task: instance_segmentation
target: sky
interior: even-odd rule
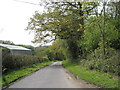
[[[37,5],[35,5],[27,3],[20,2],[20,1],[24,1],[22,0],[0,0],[0,40],[9,40],[16,44],[32,45],[34,46],[36,45],[31,42],[34,38],[34,33],[29,33],[29,31],[26,31],[25,28],[26,28],[30,18],[35,13],[33,12],[38,11],[42,13],[44,9],[44,7]],[[39,0],[24,0],[25,2],[36,3],[34,4],[39,4]]]

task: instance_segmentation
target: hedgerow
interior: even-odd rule
[[[48,60],[47,58],[41,58],[36,56],[26,55],[20,55],[14,54],[16,55],[9,54],[7,54],[3,56],[2,61],[2,68],[3,66],[2,70],[3,68],[3,73],[8,70],[13,69],[20,68],[24,66],[29,66],[33,64],[40,63],[45,61],[49,61]]]

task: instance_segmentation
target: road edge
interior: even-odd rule
[[[10,88],[8,87],[19,81],[29,76],[42,69],[46,67],[52,65],[50,64],[48,65],[46,65],[37,70],[34,71],[24,76],[18,78],[13,81],[7,85],[1,88],[3,89],[0,90],[4,90],[8,88]]]
[[[66,73],[72,77],[73,79],[79,82],[81,82],[92,87],[93,88],[99,88],[97,89],[102,88],[98,86],[85,80],[80,78],[77,76],[76,76],[71,72],[62,65]]]

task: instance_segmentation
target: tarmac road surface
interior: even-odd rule
[[[55,62],[49,66],[45,67],[46,68],[41,69],[38,71],[32,74],[31,75],[24,78],[16,82],[10,86],[8,87],[11,88],[97,88],[93,86],[86,83],[81,82],[83,81],[80,82],[67,73],[65,69],[63,68],[61,64],[63,63],[60,60],[59,62]]]

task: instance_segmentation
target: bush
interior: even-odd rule
[[[6,54],[8,55],[4,55],[2,63],[3,67],[3,71],[6,67],[7,70],[12,69],[19,68],[23,66],[29,66],[33,64],[40,63],[46,61],[47,61],[49,60],[45,58],[35,57],[37,56],[23,55],[16,55]]]
[[[120,52],[118,51],[113,50],[115,49],[108,48],[110,49],[106,49],[106,55],[104,60],[102,59],[101,50],[99,49],[97,49],[85,59],[80,61],[80,64],[87,67],[87,68],[91,70],[94,69],[100,71],[107,72],[105,73],[109,72],[113,73],[119,76],[120,76],[120,72],[119,68],[120,64],[120,60],[117,58],[120,57]]]

